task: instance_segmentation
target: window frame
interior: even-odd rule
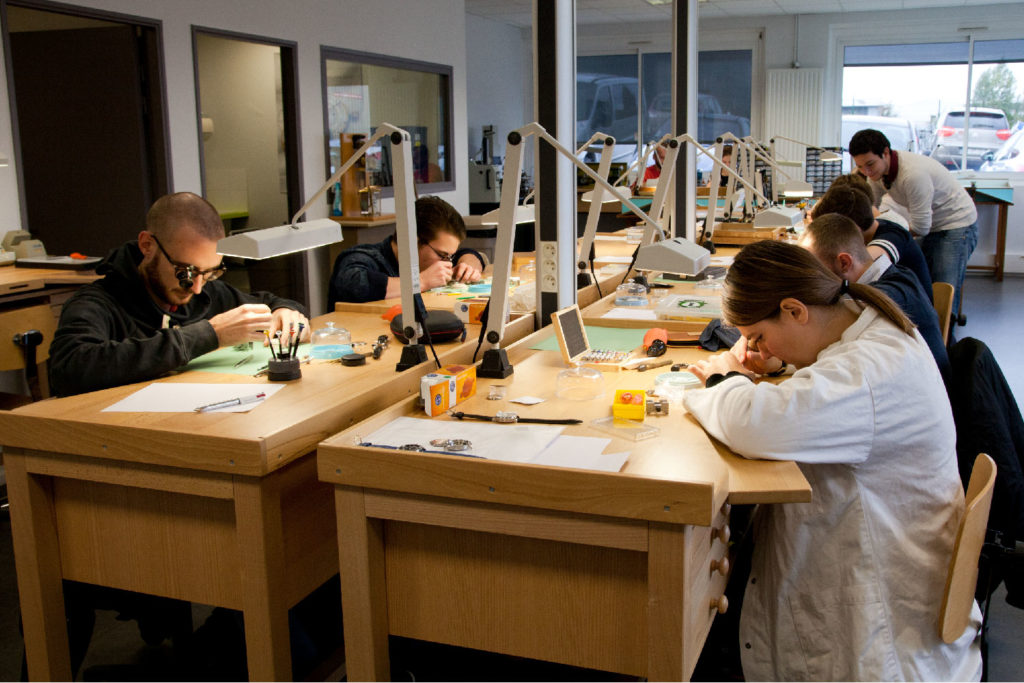
[[[454,191],[456,187],[455,155],[453,123],[454,113],[454,92],[453,67],[449,65],[321,45],[320,50],[321,80],[321,94],[323,122],[325,178],[331,175],[329,114],[327,92],[327,60],[341,61],[434,74],[442,78],[441,86],[445,91],[445,108],[441,113],[443,134],[439,136],[445,147],[445,165],[450,179],[437,182],[416,184],[417,192],[422,195]],[[381,187],[381,197],[388,198],[394,197],[394,185]],[[408,125],[410,122],[388,122],[397,125]]]

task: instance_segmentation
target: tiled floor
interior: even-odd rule
[[[990,278],[970,277],[966,286],[964,310],[968,324],[955,330],[957,338],[972,336],[982,340],[992,349],[1018,399],[1024,398],[1024,361],[1018,357],[1024,337],[1024,278],[1010,277],[998,284]],[[212,678],[210,671],[182,670],[169,645],[156,648],[144,646],[134,622],[117,622],[110,611],[99,615],[95,636],[82,670],[114,681],[117,677],[171,680],[193,676],[197,679]],[[415,677],[424,680],[442,674],[451,676],[452,670],[436,667],[438,661],[464,657],[478,665],[470,668],[477,678],[553,680],[557,679],[588,680],[608,677],[603,674],[475,653],[456,652],[439,646],[397,642],[394,648],[396,657],[394,675],[396,679]],[[18,609],[9,519],[4,514],[0,518],[0,680],[17,680],[20,674],[22,646],[18,628]],[[1001,590],[995,597],[990,618],[990,681],[1020,681],[1024,666],[1024,611],[1005,605]],[[195,607],[193,623],[200,624],[210,612],[209,608]],[[125,670],[92,668],[111,663],[130,663],[135,666]]]

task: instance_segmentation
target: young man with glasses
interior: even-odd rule
[[[309,325],[301,304],[263,292],[247,294],[217,279],[225,272],[221,257],[217,252],[217,241],[224,236],[223,224],[214,206],[197,195],[186,192],[162,196],[148,211],[145,228],[137,239],[113,250],[96,269],[104,278],[82,288],[65,304],[50,350],[50,383],[53,394],[63,396],[152,379],[186,364],[194,358],[224,346],[265,339],[263,331],[288,333],[302,323],[305,327],[303,336],[308,336]]]
[[[446,285],[449,281],[474,282],[480,280],[485,265],[482,256],[473,249],[458,247],[466,236],[466,228],[461,215],[448,203],[436,196],[428,196],[417,199],[415,207],[419,247],[420,289],[424,291]],[[379,243],[358,245],[342,252],[335,262],[329,285],[329,311],[337,301],[360,303],[400,297],[400,278],[396,237],[392,236]]]

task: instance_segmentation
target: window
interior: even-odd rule
[[[974,41],[972,62],[970,41],[926,43],[907,45],[858,45],[844,47],[841,144],[846,147],[855,131],[865,128],[893,131],[897,136],[892,149],[905,149],[930,155],[952,170],[964,168],[986,171],[1012,170],[996,161],[1007,159],[1014,133],[1024,127],[1024,98],[1020,94],[1024,79],[1024,39]],[[970,78],[970,102],[965,102]]]
[[[322,69],[324,82],[325,122],[328,176],[341,165],[342,135],[371,136],[380,123],[387,122],[409,132],[413,143],[414,177],[420,194],[455,189],[451,155],[453,147],[451,126],[452,98],[450,66],[415,61],[324,47],[322,51]],[[370,183],[382,186],[384,195],[389,195],[393,185],[389,142],[368,154],[367,166],[371,175]]]
[[[583,56],[577,58],[577,143],[581,144],[597,131],[612,135],[617,141],[615,161],[632,161],[638,153],[638,140],[644,142],[655,140],[672,131],[671,90],[671,54],[666,52],[636,54]],[[726,131],[742,137],[750,134],[753,56],[752,49],[708,50],[699,52],[697,113],[698,127],[696,135],[700,141],[709,144]]]

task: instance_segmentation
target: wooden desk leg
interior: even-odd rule
[[[339,561],[347,671],[349,680],[364,681],[390,681],[383,520],[366,518],[363,489],[338,486],[335,490],[335,502],[339,543]]]
[[[997,227],[997,236],[995,262],[995,280],[1000,283],[1003,279],[1005,259],[1005,247],[1007,226],[1008,210],[1008,205],[1004,202],[1000,202],[998,210]]]
[[[280,494],[274,487],[263,479],[236,478],[235,485],[236,536],[238,540],[242,570],[243,613],[249,678],[254,681],[292,681],[292,668],[287,603],[283,587],[285,583],[284,550]]]
[[[686,618],[686,610],[693,606],[687,598],[686,589],[690,583],[686,574],[686,545],[688,528],[683,526],[651,523],[649,529],[648,572],[649,609],[648,614],[648,680],[680,681],[689,679],[686,664],[690,654],[686,652],[686,636],[684,624],[693,621]]]
[[[14,551],[27,661],[30,680],[71,680],[71,669],[62,584],[62,571],[51,484],[49,480],[28,473],[22,453],[15,449],[6,449],[4,455],[9,497]]]

